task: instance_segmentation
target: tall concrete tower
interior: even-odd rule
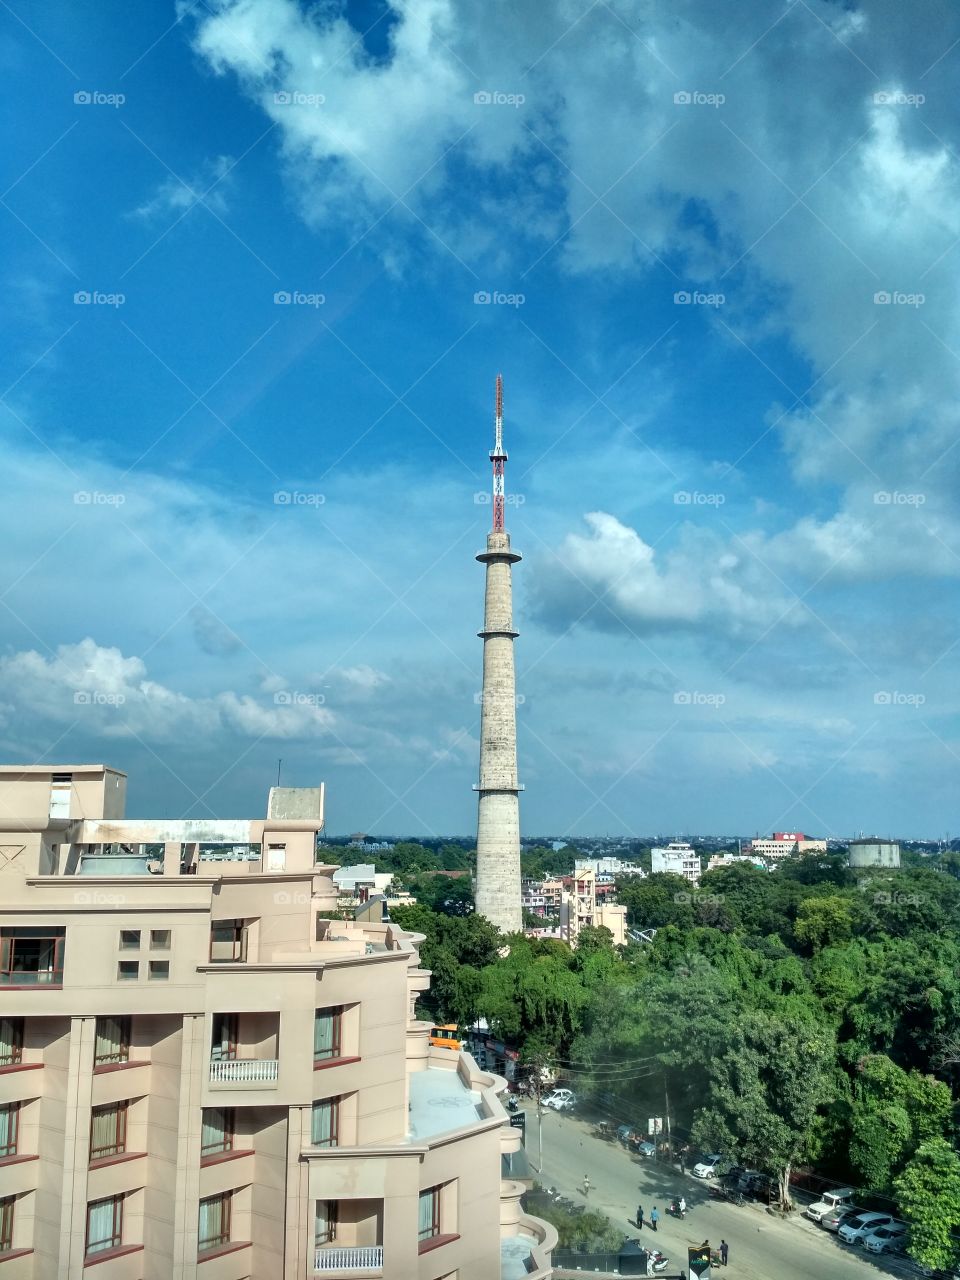
[[[498,375],[496,385],[495,448],[489,455],[493,466],[493,529],[487,534],[486,550],[475,557],[487,567],[483,629],[479,634],[483,641],[483,686],[481,712],[481,736],[478,816],[476,910],[505,933],[522,929],[520,866],[519,795],[522,789],[517,778],[515,671],[513,645],[518,633],[512,625],[512,565],[522,560],[520,554],[511,549],[509,533],[504,528],[504,470],[507,456],[502,443],[502,377]]]

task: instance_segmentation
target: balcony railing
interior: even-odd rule
[[[383,1246],[331,1247],[316,1249],[314,1274],[334,1273],[341,1271],[383,1271]]]
[[[279,1071],[279,1061],[275,1059],[218,1059],[210,1061],[210,1071],[209,1080],[211,1084],[228,1085],[263,1084],[273,1084],[277,1082]]]

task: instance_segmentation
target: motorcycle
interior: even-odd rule
[[[667,1210],[668,1214],[681,1220],[685,1219],[687,1211],[687,1206],[681,1207],[680,1201],[671,1201]]]
[[[654,1274],[659,1274],[665,1271],[668,1265],[669,1259],[658,1250],[653,1249],[648,1251],[648,1275],[651,1267]]]
[[[745,1201],[744,1195],[737,1184],[731,1185],[723,1183],[721,1184],[713,1184],[710,1188],[710,1196],[716,1199],[726,1200],[738,1206],[742,1206]]]
[[[515,1095],[510,1094],[507,1098],[505,1103],[506,1109],[509,1113],[516,1113],[519,1108],[519,1103]]]

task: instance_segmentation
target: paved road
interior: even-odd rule
[[[670,1272],[686,1270],[687,1247],[709,1239],[714,1248],[725,1238],[730,1249],[727,1273],[731,1280],[872,1280],[891,1280],[891,1266],[860,1249],[841,1245],[837,1237],[797,1214],[785,1221],[750,1203],[740,1207],[710,1199],[707,1183],[631,1154],[618,1144],[593,1137],[591,1122],[545,1110],[543,1133],[544,1170],[537,1180],[582,1203],[584,1173],[591,1183],[588,1204],[601,1210],[630,1238],[638,1237],[634,1213],[641,1202],[647,1216],[655,1204],[662,1213],[655,1244],[670,1258]],[[526,1144],[531,1165],[536,1168],[538,1156],[536,1108],[524,1103],[528,1114]],[[683,1223],[665,1215],[666,1204],[683,1194],[687,1198],[688,1214]],[[647,1239],[649,1229],[645,1227],[641,1237]]]

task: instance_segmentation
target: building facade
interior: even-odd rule
[[[827,848],[827,840],[809,838],[801,832],[774,832],[772,838],[755,838],[749,844],[749,851],[760,857],[775,859],[781,859],[795,855],[816,852],[825,852]]]
[[[598,902],[596,890],[596,875],[592,867],[578,867],[570,881],[570,888],[562,893],[560,905],[560,937],[572,947],[576,946],[580,932],[586,927],[605,927],[612,933],[614,945],[624,945],[626,941],[626,908],[613,903]]]
[[[701,864],[699,856],[689,843],[674,840],[664,847],[655,847],[651,849],[651,873],[671,873],[681,876],[694,884],[699,883],[701,872]]]
[[[264,820],[137,821],[124,818],[125,776],[101,765],[0,767],[0,1280],[63,1280],[92,1274],[94,1280],[298,1280],[320,1276],[424,1280],[546,1279],[555,1233],[520,1210],[521,1185],[501,1176],[502,1163],[521,1142],[497,1099],[504,1082],[462,1053],[429,1046],[430,1024],[416,1021],[414,1007],[430,976],[419,967],[418,935],[404,933],[371,904],[349,922],[327,918],[337,905],[332,865],[316,863],[316,837],[323,824],[323,789],[272,789]]]

